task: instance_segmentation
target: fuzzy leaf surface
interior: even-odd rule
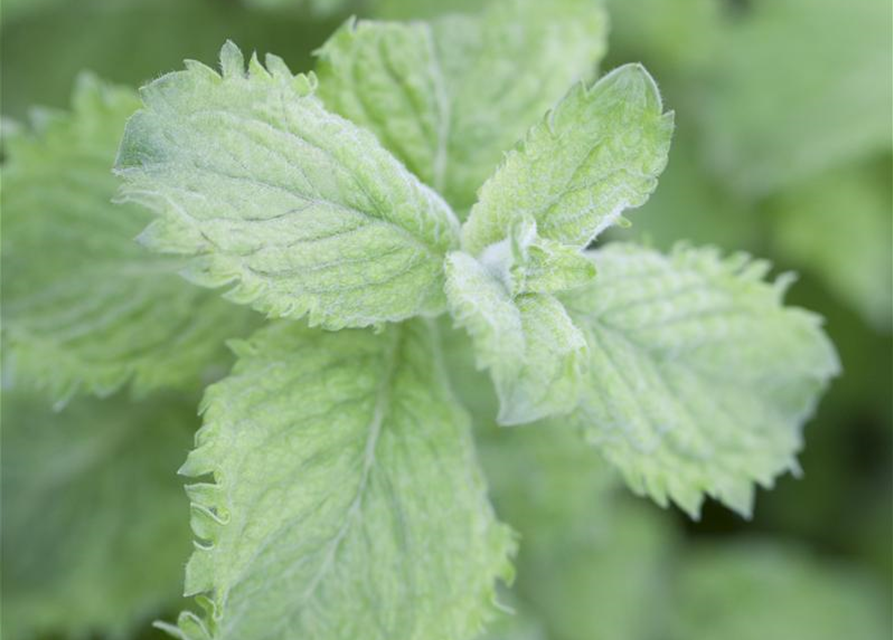
[[[209,366],[228,364],[224,341],[248,332],[256,315],[220,299],[218,295],[190,285],[177,274],[184,265],[180,259],[152,254],[133,241],[151,216],[139,207],[112,205],[118,182],[110,172],[125,121],[139,106],[135,92],[101,83],[91,76],[82,76],[74,93],[71,113],[35,112],[33,131],[20,130],[5,141],[6,160],[3,165],[2,307],[5,379],[11,384],[45,388],[55,400],[63,401],[81,391],[105,396],[130,380],[138,393],[159,387],[199,387]]]
[[[592,76],[605,50],[607,20],[600,3],[583,0],[555,0],[546,4],[535,0],[513,0],[491,4],[477,15],[453,15],[422,23],[349,22],[320,50],[320,93],[328,107],[375,133],[382,142],[425,182],[439,191],[462,213],[474,203],[476,191],[497,166],[503,154],[563,94],[572,82]]]
[[[641,65],[631,64],[615,69],[589,88],[581,84],[574,87],[507,157],[495,174],[486,182],[463,230],[463,249],[477,256],[489,246],[502,240],[511,224],[519,218],[529,217],[536,221],[539,236],[583,249],[602,231],[617,222],[625,209],[642,205],[657,186],[657,177],[666,165],[673,127],[673,113],[663,113],[662,101],[654,80]]]
[[[580,405],[570,418],[621,472],[632,489],[665,505],[669,498],[696,517],[705,493],[743,514],[751,513],[755,482],[768,487],[781,472],[799,470],[795,457],[801,446],[801,430],[829,379],[839,371],[836,353],[823,332],[819,318],[801,309],[784,307],[781,300],[789,280],[783,277],[773,284],[764,281],[769,264],[740,255],[722,259],[714,250],[681,248],[666,256],[645,248],[620,244],[592,253],[600,275],[586,288],[561,297],[571,316],[586,337],[590,357],[588,378]]]
[[[187,569],[186,593],[200,595],[210,615],[182,614],[174,633],[189,639],[285,640],[290,638],[448,640],[473,637],[490,616],[496,577],[507,577],[513,541],[510,531],[495,520],[475,458],[468,419],[447,388],[432,330],[420,320],[378,332],[362,331],[320,332],[292,323],[275,323],[236,347],[240,357],[232,375],[209,389],[204,403],[205,424],[182,472],[194,477],[213,473],[214,483],[192,484],[193,528],[200,541]]]
[[[483,264],[464,252],[454,252],[446,259],[447,295],[452,315],[457,325],[467,330],[475,347],[477,367],[490,370],[500,404],[498,420],[501,424],[517,424],[533,421],[548,415],[567,412],[575,406],[580,392],[587,360],[585,337],[574,325],[561,303],[551,294],[530,293],[512,296],[506,285]]]
[[[279,57],[267,56],[265,69],[254,57],[246,69],[242,53],[230,42],[221,49],[221,75],[199,63],[187,62],[187,70],[168,74],[143,88],[144,107],[129,121],[116,166],[125,183],[124,194],[155,209],[160,215],[143,236],[152,248],[194,257],[190,276],[198,283],[213,286],[236,283],[227,296],[273,316],[300,317],[308,314],[311,323],[333,328],[369,325],[443,311],[442,266],[444,254],[457,244],[457,222],[448,205],[381,146],[372,134],[327,111],[314,95],[315,77],[292,74]]]

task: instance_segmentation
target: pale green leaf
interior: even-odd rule
[[[192,403],[165,395],[151,403],[125,403],[120,397],[103,401],[80,399],[56,414],[38,400],[4,391],[2,411],[3,439],[2,470],[3,637],[7,640],[26,640],[47,637],[125,637],[177,602],[182,582],[182,564],[189,552],[188,505],[175,472],[197,423]]]
[[[889,592],[849,566],[818,559],[798,548],[782,546],[764,541],[749,541],[727,546],[704,546],[683,557],[680,563],[681,574],[672,592],[676,597],[666,629],[669,640],[776,640],[838,640],[845,638],[864,640],[888,640],[893,632],[890,615]]]
[[[539,236],[583,249],[603,230],[617,222],[625,209],[642,205],[657,185],[657,177],[665,167],[673,128],[673,113],[663,113],[660,95],[652,78],[640,65],[627,65],[610,72],[590,88],[578,84],[525,138],[481,189],[480,197],[463,229],[463,249],[477,256],[489,246],[502,240],[513,221],[528,216],[537,222]]]
[[[475,193],[496,167],[504,153],[563,94],[572,82],[591,76],[605,50],[606,20],[600,3],[583,0],[557,0],[547,3],[536,0],[511,0],[490,5],[475,16],[455,15],[424,23],[400,24],[365,22],[346,24],[320,51],[321,94],[329,107],[372,131],[423,180],[443,194],[461,212],[475,201]]]
[[[715,250],[680,248],[668,256],[631,245],[612,245],[593,254],[600,274],[589,287],[561,296],[572,318],[588,339],[590,359],[585,394],[570,421],[583,426],[589,440],[619,469],[635,492],[648,495],[664,506],[669,498],[696,517],[705,492],[745,515],[751,512],[755,482],[770,487],[778,474],[798,469],[795,457],[801,446],[801,429],[830,377],[839,371],[836,353],[820,327],[820,318],[800,309],[783,307],[782,297],[789,278],[781,278],[773,284],[763,282],[770,265],[741,255],[723,259]]]
[[[511,226],[507,240],[490,246],[481,257],[482,262],[496,269],[503,281],[507,283],[512,296],[527,293],[556,293],[583,286],[595,276],[595,268],[590,258],[576,248],[557,241],[540,238],[537,233],[536,223],[531,218],[520,218]]]
[[[56,400],[64,400],[80,390],[105,396],[131,379],[138,393],[160,386],[199,386],[210,367],[228,364],[224,340],[246,333],[254,319],[250,313],[184,281],[177,273],[183,261],[152,254],[133,241],[150,216],[139,207],[112,205],[118,183],[110,172],[124,124],[139,104],[135,92],[102,84],[92,77],[83,76],[74,91],[72,113],[36,112],[34,133],[21,132],[4,141],[2,226],[4,376],[7,383],[45,387]]]
[[[516,424],[532,421],[548,415],[567,412],[575,406],[580,393],[586,360],[586,345],[584,337],[573,324],[560,302],[551,295],[534,293],[512,296],[505,283],[484,264],[461,251],[448,255],[446,265],[447,281],[446,290],[451,312],[456,323],[468,331],[474,343],[478,367],[490,369],[500,404],[498,420],[501,424]]]
[[[405,23],[360,21],[351,20],[335,33],[318,52],[319,94],[328,108],[375,133],[384,146],[397,156],[422,181],[440,191],[444,188],[448,163],[447,150],[449,135],[450,104],[431,26],[424,22]]]
[[[444,254],[457,244],[457,222],[447,204],[415,178],[367,132],[325,110],[314,94],[315,77],[292,74],[279,57],[267,56],[266,69],[253,57],[246,72],[242,53],[230,42],[221,51],[222,76],[199,63],[187,62],[187,70],[168,74],[143,88],[144,108],[129,120],[116,169],[125,181],[125,196],[153,207],[160,215],[144,236],[152,248],[194,256],[190,276],[201,285],[236,284],[227,296],[272,315],[296,318],[308,314],[311,323],[333,328],[370,325],[444,310],[442,263]]]
[[[368,331],[321,332],[292,323],[276,323],[236,347],[240,357],[232,376],[210,388],[205,399],[205,424],[182,472],[192,476],[213,475],[214,482],[189,486],[198,546],[187,568],[186,591],[200,596],[210,613],[202,619],[185,612],[180,619],[180,637],[250,640],[269,639],[455,640],[474,636],[490,616],[496,578],[509,576],[513,541],[508,529],[496,522],[474,454],[468,419],[446,386],[433,331],[419,320],[375,333]]]

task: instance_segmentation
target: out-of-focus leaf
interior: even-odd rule
[[[311,16],[328,16],[344,13],[356,7],[361,3],[357,0],[243,0],[245,4],[253,8],[268,10],[302,12]]]
[[[578,435],[558,424],[540,424],[512,429],[479,428],[476,433],[482,460],[499,516],[519,532],[521,540],[512,608],[516,604],[522,615],[532,615],[551,640],[646,640],[659,626],[667,563],[676,537],[666,517],[649,504],[632,503],[628,497],[617,493],[621,486],[618,475],[595,451],[579,445]]]
[[[890,106],[893,101],[893,68],[890,53],[893,24],[893,5],[885,0],[752,0],[745,9],[729,19],[714,55],[712,71],[701,89],[704,138],[711,162],[729,183],[743,192],[759,195],[849,161],[891,148]]]
[[[666,601],[668,574],[667,566],[671,553],[674,536],[666,517],[650,505],[617,502],[609,513],[600,533],[589,540],[559,541],[549,548],[535,548],[526,556],[523,549],[519,561],[517,589],[543,620],[553,640],[643,640],[659,636],[661,613]],[[536,535],[536,527],[526,531],[523,527],[519,530],[523,541]]]
[[[568,429],[560,429],[560,425],[539,424],[508,429],[498,428],[491,423],[477,425],[475,433],[481,458],[500,517],[522,532],[522,557],[532,546],[548,548],[569,540],[584,541],[598,536],[611,516],[612,490],[619,485],[619,476],[596,452],[580,444],[578,436]]]
[[[608,0],[608,9],[611,19],[610,55],[612,59],[624,61],[642,61],[657,70],[660,77],[665,72],[683,76],[703,67],[710,59],[719,38],[718,27],[723,2],[716,0]]]
[[[82,76],[73,97],[72,113],[40,112],[34,116],[35,131],[17,134],[4,142],[2,225],[4,377],[8,383],[47,389],[54,400],[62,401],[81,391],[105,396],[130,380],[138,393],[159,387],[198,388],[211,367],[224,368],[230,362],[223,341],[245,334],[259,317],[187,282],[176,273],[184,266],[182,260],[150,253],[133,240],[152,216],[138,207],[112,204],[118,185],[110,171],[125,121],[139,105],[134,91],[104,84],[90,76]]]
[[[181,64],[185,58],[214,62],[222,41],[231,38],[249,49],[275,50],[297,69],[309,68],[312,63],[310,53],[325,40],[341,19],[309,18],[305,12],[260,11],[237,0],[44,0],[53,3],[44,10],[23,12],[20,19],[11,20],[9,0],[3,1],[2,113],[20,119],[33,104],[61,107],[67,103],[73,78],[83,69],[89,69],[106,79],[135,86]]]
[[[193,403],[170,396],[155,396],[151,402],[128,403],[119,397],[104,401],[80,399],[54,414],[41,401],[3,391],[2,477],[3,637],[8,640],[31,639],[50,632],[78,638],[94,633],[106,637],[119,637],[148,622],[165,607],[173,605],[182,591],[182,566],[189,553],[188,503],[176,473],[197,424]]]
[[[780,196],[772,207],[773,222],[777,219],[774,239],[778,250],[787,260],[820,276],[840,299],[849,303],[874,327],[881,330],[889,330],[893,319],[893,263],[891,259],[891,238],[893,234],[893,207],[890,188],[890,163],[884,163],[880,166],[857,166],[826,174]]]
[[[668,636],[671,640],[781,640],[839,640],[846,638],[865,640],[888,640],[891,636],[889,598],[876,585],[848,567],[821,562],[798,549],[751,541],[727,546],[701,546],[680,559],[680,576],[672,591],[676,598],[669,617]]]

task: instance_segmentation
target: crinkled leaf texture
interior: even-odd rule
[[[35,112],[33,132],[20,131],[4,142],[2,237],[4,377],[8,383],[46,388],[55,400],[63,401],[79,391],[107,395],[131,379],[138,393],[162,386],[198,387],[209,366],[228,364],[224,340],[250,331],[254,315],[188,283],[177,275],[183,261],[150,253],[133,241],[150,216],[139,207],[112,205],[118,182],[110,172],[125,121],[139,106],[135,92],[103,84],[91,76],[82,76],[74,90],[72,113]]]
[[[447,387],[433,330],[422,320],[391,326],[379,333],[366,330],[320,331],[285,322],[275,323],[236,347],[240,357],[232,375],[209,389],[204,402],[205,424],[182,472],[194,477],[212,473],[214,482],[190,485],[194,530],[200,540],[187,568],[186,592],[200,595],[207,615],[182,614],[174,633],[185,639],[386,639],[453,640],[475,636],[491,612],[496,577],[510,577],[509,555],[515,545],[510,531],[495,520],[473,450],[468,418]]]
[[[490,369],[500,404],[498,420],[501,424],[517,424],[532,421],[554,413],[568,412],[576,403],[581,390],[587,353],[585,338],[574,325],[562,305],[553,296],[534,293],[511,297],[503,285],[477,260],[462,251],[449,255],[446,265],[448,297],[454,320],[468,331],[474,340],[478,367]]]
[[[443,194],[462,213],[475,202],[475,193],[500,162],[502,155],[574,82],[592,75],[605,51],[607,21],[601,3],[588,0],[511,0],[491,4],[478,15],[454,15],[424,23],[348,22],[319,52],[320,95],[330,108],[371,131],[420,178]]]
[[[513,425],[567,412],[576,406],[588,363],[586,340],[552,294],[584,285],[595,276],[595,268],[581,250],[600,232],[620,219],[623,209],[641,205],[651,193],[666,163],[673,126],[673,113],[664,113],[657,86],[640,65],[626,65],[606,75],[592,87],[576,86],[525,138],[484,186],[463,230],[463,252],[453,252],[447,259],[447,299],[456,322],[468,330],[476,347],[479,365],[491,371],[500,401],[499,422]]]
[[[839,368],[836,353],[820,327],[820,318],[800,309],[783,307],[781,298],[790,279],[783,277],[774,283],[763,282],[770,265],[741,255],[723,258],[711,249],[679,248],[668,256],[638,246],[617,244],[592,254],[600,275],[586,288],[561,296],[571,316],[586,337],[591,360],[583,400],[568,420],[583,427],[589,440],[619,469],[635,492],[648,495],[664,506],[670,498],[696,518],[705,492],[746,516],[751,512],[755,482],[769,487],[779,473],[798,470],[795,456],[801,445],[801,426],[811,414],[820,393]]]
[[[227,296],[271,315],[295,318],[308,314],[311,323],[333,328],[371,325],[444,310],[442,262],[445,252],[457,246],[458,224],[448,205],[407,170],[370,133],[329,112],[314,95],[316,77],[292,74],[281,59],[268,55],[265,68],[253,56],[246,72],[242,53],[230,42],[221,51],[222,75],[197,62],[187,62],[187,70],[168,74],[142,88],[144,107],[128,123],[116,168],[125,181],[124,195],[153,207],[160,215],[143,237],[156,250],[193,256],[191,276],[197,283],[214,286],[237,283]]]
[[[602,231],[617,222],[625,209],[642,205],[657,186],[657,178],[666,165],[673,128],[673,112],[664,113],[660,94],[654,81],[641,65],[631,64],[614,69],[591,87],[579,83],[528,134],[481,189],[480,197],[463,229],[463,249],[474,255],[503,240],[511,223],[520,218],[530,217],[537,223],[539,236],[583,249]]]
[[[182,561],[191,546],[182,487],[175,472],[197,423],[193,403],[173,396],[162,396],[153,403],[131,403],[119,397],[106,400],[77,399],[60,412],[54,412],[40,399],[4,390],[2,411],[3,593],[3,639],[28,640],[38,637],[125,637],[177,602],[182,582]]]

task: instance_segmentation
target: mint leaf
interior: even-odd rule
[[[568,412],[576,403],[581,389],[587,357],[585,339],[572,322],[560,302],[549,294],[526,294],[513,297],[503,283],[481,263],[462,251],[448,255],[446,265],[447,281],[446,290],[451,312],[456,323],[468,331],[474,344],[478,368],[490,369],[500,404],[498,420],[501,424],[516,424],[532,421],[551,414]]]
[[[509,227],[517,218],[529,217],[536,221],[539,235],[582,249],[602,231],[619,220],[624,208],[641,206],[656,187],[657,177],[665,167],[673,128],[673,113],[663,114],[660,95],[651,76],[640,65],[626,65],[607,74],[592,87],[576,86],[525,138],[481,189],[480,197],[463,229],[463,249],[477,256],[490,245],[503,240]]]
[[[474,455],[468,420],[446,385],[433,332],[419,321],[375,332],[365,331],[318,332],[293,323],[276,323],[235,347],[240,357],[232,375],[209,389],[204,402],[205,424],[182,472],[194,477],[213,473],[214,482],[189,486],[197,548],[187,568],[186,592],[200,595],[209,613],[203,618],[184,612],[174,633],[186,638],[337,638],[450,640],[474,636],[489,615],[496,576],[507,577],[513,542],[508,530],[495,521]]]
[[[450,132],[450,101],[432,29],[427,23],[393,23],[350,20],[330,38],[318,52],[319,94],[328,108],[375,133],[379,140],[421,180],[439,191],[444,189],[448,164],[448,147]]]
[[[187,70],[166,75],[143,88],[144,108],[129,121],[116,168],[125,181],[124,195],[154,208],[160,216],[145,234],[150,245],[157,250],[193,256],[191,279],[208,287],[236,283],[228,297],[272,315],[297,318],[308,314],[311,323],[333,328],[369,325],[443,311],[442,264],[444,254],[458,243],[456,218],[440,197],[417,180],[367,132],[325,110],[314,94],[315,77],[291,74],[281,59],[268,55],[266,69],[253,57],[246,72],[241,52],[230,42],[221,51],[222,76],[199,63],[187,62]]]
[[[9,383],[44,388],[60,403],[80,391],[106,396],[131,379],[138,394],[159,387],[198,387],[209,367],[227,365],[226,339],[243,334],[253,325],[254,315],[184,282],[176,273],[183,267],[182,260],[150,254],[132,240],[146,224],[148,215],[139,207],[112,205],[118,184],[110,170],[124,123],[139,105],[135,92],[105,84],[87,75],[81,77],[73,94],[71,113],[41,112],[33,132],[21,131],[4,140],[2,235],[4,376]]]
[[[605,51],[606,19],[600,3],[581,0],[557,0],[547,3],[530,0],[513,0],[491,4],[477,16],[450,16],[427,23],[402,24],[369,22],[347,23],[320,51],[321,95],[330,108],[370,130],[418,176],[445,196],[460,211],[464,211],[475,201],[475,193],[502,158],[502,154],[565,92],[568,84],[592,74]]]
[[[561,297],[575,323],[586,337],[590,353],[589,376],[581,402],[569,421],[583,426],[589,440],[619,469],[635,492],[648,495],[664,506],[670,498],[696,518],[705,492],[746,516],[750,515],[755,482],[768,487],[779,473],[799,470],[794,456],[801,447],[801,429],[829,379],[839,371],[837,357],[816,316],[799,309],[782,307],[782,297],[789,279],[781,278],[772,285],[763,281],[769,264],[740,255],[722,259],[714,250],[680,248],[667,257],[653,251],[629,245],[614,245],[592,254],[600,275],[583,291]]]
[[[39,399],[4,390],[2,407],[3,567],[3,638],[21,640],[42,637],[127,637],[177,601],[180,590],[183,558],[188,554],[190,537],[185,515],[187,505],[174,472],[192,435],[196,420],[191,403],[166,395],[151,403],[126,403],[119,397],[101,402],[91,399],[77,399],[60,412],[53,412]]]
[[[456,323],[468,330],[478,352],[478,366],[490,368],[500,400],[499,423],[516,424],[566,412],[575,406],[585,368],[586,342],[559,302],[548,294],[582,286],[596,274],[591,261],[579,251],[602,230],[617,220],[625,207],[642,205],[656,185],[656,177],[665,166],[672,127],[672,114],[664,114],[657,88],[645,70],[638,65],[627,65],[605,76],[589,90],[579,85],[537,126],[484,186],[469,219],[463,227],[463,247],[470,253],[452,253],[447,260],[447,298]]]

